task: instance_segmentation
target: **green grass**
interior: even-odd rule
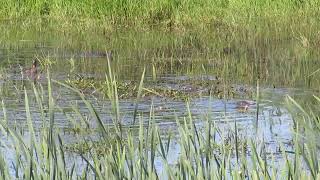
[[[20,21],[18,19],[50,17],[61,21],[68,20],[68,23],[75,21],[89,22],[91,18],[100,25],[113,25],[138,26],[142,25],[163,27],[166,29],[182,29],[196,26],[201,27],[208,27],[207,25],[219,26],[219,23],[226,24],[230,26],[247,25],[249,28],[254,26],[264,24],[256,30],[263,30],[264,27],[282,28],[280,24],[287,24],[295,22],[303,23],[305,27],[312,26],[318,20],[320,3],[316,0],[305,1],[293,0],[271,1],[273,0],[261,1],[243,0],[239,1],[233,0],[226,1],[220,0],[201,0],[197,1],[191,0],[153,0],[149,1],[145,0],[132,0],[128,1],[124,0],[99,0],[95,1],[89,0],[80,1],[66,0],[68,1],[57,0],[15,1],[11,0],[9,1],[4,1],[0,3],[0,16],[3,19],[10,19],[14,21]]]

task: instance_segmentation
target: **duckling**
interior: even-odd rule
[[[33,60],[32,67],[24,70],[24,74],[30,79],[34,80],[35,81],[39,79],[40,79],[40,72],[38,70],[38,60],[34,59],[36,60]]]

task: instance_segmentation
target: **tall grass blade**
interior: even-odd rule
[[[132,125],[134,125],[136,120],[138,108],[139,103],[142,93],[143,88],[143,84],[145,73],[145,68],[144,68],[141,78],[139,85],[138,91],[135,103],[134,114]]]
[[[98,124],[99,126],[99,128],[102,132],[102,134],[105,140],[108,141],[109,134],[103,123],[95,109],[90,102],[86,100],[84,94],[83,94],[78,90],[70,86],[55,80],[51,80],[54,82],[71,90],[77,93],[85,104],[88,109],[90,113],[94,118]]]

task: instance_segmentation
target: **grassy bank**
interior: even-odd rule
[[[264,1],[240,0],[241,1],[231,0],[227,1],[223,0],[201,0],[197,1],[191,0],[153,0],[149,1],[145,0],[115,0],[100,0],[94,1],[90,0],[78,1],[66,0],[68,1],[58,0],[36,0],[32,1],[28,0],[20,1],[9,0],[0,2],[0,19],[4,20],[29,19],[34,19],[48,17],[63,21],[82,21],[89,22],[93,20],[92,24],[101,25],[148,26],[158,26],[171,29],[177,28],[180,29],[191,27],[208,27],[208,25],[218,26],[222,24],[226,24],[234,26],[241,25],[255,26],[263,24],[266,26],[294,25],[299,22],[299,26],[312,26],[315,22],[319,21],[319,1],[315,0],[306,1],[296,0],[290,0],[274,1],[270,0]]]

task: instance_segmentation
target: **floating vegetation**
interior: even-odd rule
[[[65,79],[66,84],[67,84],[74,88],[78,89],[82,92],[87,92],[85,93],[92,92],[94,90],[95,86],[96,83],[97,85],[97,81],[92,77],[89,77],[89,78],[79,74],[77,74],[76,73],[75,78],[71,79],[70,78],[66,80]]]
[[[112,141],[111,138],[110,138],[108,142],[102,141],[97,142],[93,141],[83,140],[70,144],[65,145],[64,148],[66,152],[70,152],[78,154],[84,154],[93,153],[99,156],[104,156],[110,153],[111,150],[112,152],[112,148],[115,148],[117,143],[117,141],[116,140]]]
[[[252,98],[255,92],[249,87],[239,85],[235,86],[225,85],[221,84],[221,81],[209,81],[211,80],[195,81],[191,79],[189,80],[169,82],[171,81],[162,81],[162,80],[150,82],[146,82],[145,86],[142,90],[141,98],[147,98],[152,96],[156,96],[166,98],[178,99],[185,100],[189,98],[194,98],[204,96],[212,96],[220,98],[224,98],[224,95],[229,98],[241,97],[244,98]],[[117,88],[118,94],[120,99],[131,99],[137,97],[138,84],[132,80],[128,82],[117,82]],[[104,83],[100,84],[94,86],[103,94],[107,91],[106,87]]]

